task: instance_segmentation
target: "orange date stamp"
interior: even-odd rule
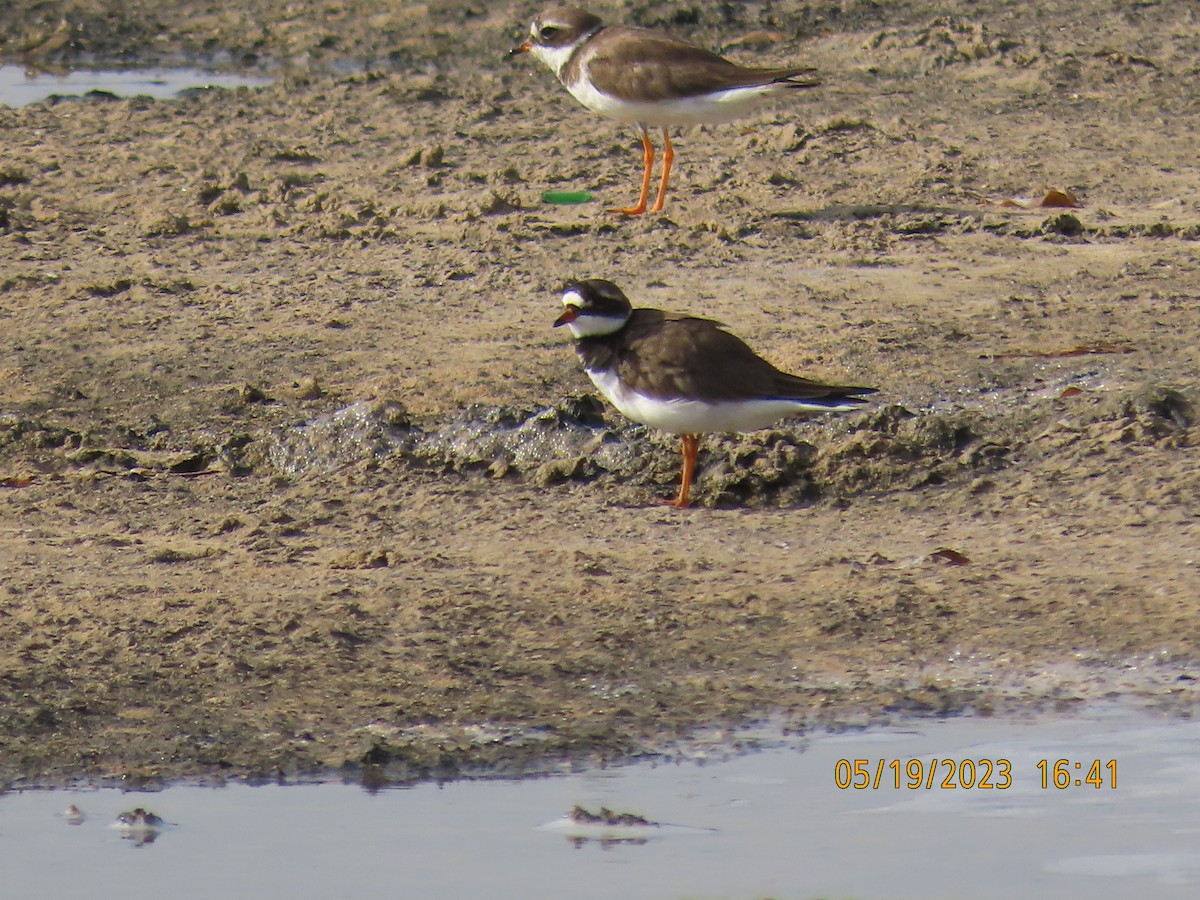
[[[956,759],[935,757],[930,759],[838,759],[834,767],[834,781],[837,788],[845,790],[878,790],[888,788],[899,790],[1005,790],[1013,787],[1013,766],[1010,760],[1003,758]],[[1117,760],[1074,761],[1067,759],[1042,759],[1035,764],[1042,790],[1064,790],[1070,788],[1117,789]]]
[[[1012,786],[1012,763],[1006,759],[961,759],[938,758],[928,759],[912,758],[907,760],[882,758],[874,761],[863,759],[839,759],[834,766],[835,785],[840,789],[875,790],[885,788],[917,790],[949,789],[982,790],[1005,790]]]

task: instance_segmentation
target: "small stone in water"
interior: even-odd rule
[[[163,820],[155,814],[143,808],[139,807],[134,809],[120,813],[117,818],[117,824],[121,827],[131,830],[155,830],[163,825]]]

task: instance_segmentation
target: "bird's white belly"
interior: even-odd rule
[[[634,420],[669,433],[690,434],[755,431],[768,427],[782,418],[806,411],[830,412],[830,407],[805,404],[801,401],[780,399],[710,402],[691,399],[656,399],[631,391],[621,384],[615,373],[588,371],[588,375],[599,391],[624,415]]]
[[[779,83],[729,89],[711,94],[653,102],[631,102],[606,95],[595,89],[587,78],[581,78],[576,85],[566,85],[569,92],[584,106],[604,116],[623,122],[657,126],[686,125],[728,122],[737,118],[766,97],[783,88]]]

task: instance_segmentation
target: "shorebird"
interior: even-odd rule
[[[742,432],[762,429],[785,417],[799,413],[848,411],[859,408],[876,388],[827,384],[783,372],[773,366],[717,321],[649,308],[633,308],[625,294],[612,281],[592,279],[567,284],[561,299],[565,309],[553,325],[567,325],[575,339],[577,353],[591,381],[618,411],[636,421],[681,437],[683,464],[680,490],[672,505],[681,509],[688,505],[701,433]]]
[[[548,9],[532,21],[529,38],[512,50],[509,56],[529,52],[548,67],[575,99],[592,111],[621,122],[636,124],[641,134],[644,168],[639,200],[633,207],[609,211],[636,216],[646,212],[655,154],[648,127],[661,127],[663,140],[663,169],[656,199],[649,211],[658,213],[663,207],[674,157],[669,127],[732,121],[770,95],[819,85],[812,67],[749,68],[738,65],[712,52],[650,30],[620,26],[605,26],[600,18],[578,7],[563,6]]]

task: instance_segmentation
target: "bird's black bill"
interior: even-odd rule
[[[575,321],[578,317],[580,313],[580,308],[573,306],[568,306],[560,316],[556,320],[553,324],[556,327]]]

